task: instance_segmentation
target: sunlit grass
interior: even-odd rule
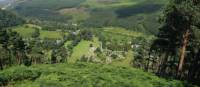
[[[23,38],[31,38],[32,35],[35,31],[35,27],[39,27],[39,26],[32,25],[28,24],[28,28],[27,25],[14,27],[13,30],[14,31],[15,31],[20,34]],[[52,31],[42,30],[39,28],[40,30],[40,38],[42,39],[46,38],[53,39],[62,39],[62,34],[61,33],[63,32],[59,31]],[[69,33],[65,33],[66,35]]]
[[[93,41],[88,41],[82,40],[78,45],[74,47],[73,52],[71,56],[68,60],[69,63],[74,63],[78,60],[84,55],[87,55],[89,53],[90,45],[91,44],[95,47],[99,47],[99,42],[98,38],[94,37]]]
[[[117,0],[119,1],[114,0],[110,0],[103,2],[100,1],[102,0],[87,0],[83,3],[81,4],[84,6],[89,6],[91,8],[104,8],[117,7],[126,6],[130,6],[135,5],[145,0]],[[112,3],[109,3],[110,2]]]

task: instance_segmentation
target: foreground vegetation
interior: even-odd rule
[[[182,82],[173,80],[167,80],[160,78],[159,78],[152,74],[143,72],[143,71],[136,69],[125,67],[119,67],[108,65],[95,64],[87,63],[78,63],[74,64],[64,64],[42,65],[34,65],[30,67],[20,66],[10,68],[0,72],[0,86],[4,85],[18,87],[49,87],[81,87],[112,87],[127,87],[125,86],[132,87],[183,87],[185,86]]]

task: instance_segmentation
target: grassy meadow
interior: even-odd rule
[[[54,31],[42,30],[41,27],[34,25],[29,25],[31,24],[27,25],[26,25],[14,27],[13,28],[12,30],[15,31],[21,35],[22,37],[27,38],[31,38],[32,34],[35,32],[35,28],[41,29],[40,30],[40,38],[42,39],[46,38],[51,39],[62,39],[62,34],[61,33],[63,32],[59,31]],[[69,33],[65,33],[66,35]]]
[[[95,47],[99,47],[100,43],[98,40],[98,38],[94,37],[93,41],[88,41],[82,40],[81,43],[80,41],[78,45],[73,48],[73,52],[71,56],[68,61],[70,63],[74,63],[79,60],[80,60],[80,59],[83,55],[87,56],[89,54],[90,44],[91,44]]]

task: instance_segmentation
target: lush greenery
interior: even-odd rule
[[[23,24],[25,21],[21,18],[20,17],[15,15],[14,13],[8,12],[4,10],[1,10],[0,8],[0,22],[1,20],[0,25],[1,29],[3,27],[8,27],[15,26],[21,24]]]
[[[65,86],[92,86],[104,86],[108,87],[113,86],[123,86],[144,87],[148,86],[153,87],[193,87],[193,85],[200,85],[200,64],[199,60],[200,54],[200,18],[200,0],[170,0],[163,13],[161,13],[161,10],[167,2],[166,0],[161,1],[159,0],[58,0],[50,0],[44,4],[45,0],[16,0],[14,4],[10,3],[7,7],[0,10],[0,79],[0,86],[16,86],[20,87],[27,86],[56,86],[60,87]],[[6,10],[14,11],[15,12],[23,17],[23,19],[17,15]],[[155,75],[160,76],[160,78],[155,76]],[[141,70],[134,69],[136,68]]]
[[[123,67],[118,67],[114,66],[97,64],[85,63],[79,63],[75,64],[65,64],[45,65],[34,65],[30,67],[20,66],[10,68],[0,72],[0,83],[1,85],[5,85],[19,87],[28,87],[26,86],[33,87],[37,86],[52,87],[64,87],[68,86],[72,87],[76,87],[80,86],[85,87],[112,87],[110,86],[119,87],[129,86],[134,87],[147,87],[145,86],[152,87],[184,87],[184,85],[182,82],[173,80],[172,81],[159,78],[152,74],[143,72],[143,71],[131,68]]]
[[[85,27],[106,27],[104,26],[110,27],[108,26],[123,27],[127,29],[134,30],[136,30],[142,32],[154,34],[156,33],[160,23],[156,23],[162,8],[167,1],[168,0],[161,0],[163,1],[157,0],[122,0],[124,1],[116,0],[111,0],[107,1],[103,0],[63,0],[59,1],[55,0],[49,0],[48,3],[41,3],[46,1],[41,0],[27,0],[23,2],[16,4],[16,5],[13,10],[22,15],[29,18],[29,19],[34,20],[39,19],[43,23],[46,25],[51,26],[51,24],[47,23],[46,22],[46,21],[51,22],[49,21],[63,24],[71,22],[76,23]]]
[[[30,24],[24,24],[26,25],[22,25],[15,27],[14,26],[12,30],[20,34],[22,37],[27,38],[31,38],[34,33],[38,28],[39,30],[40,36],[38,36],[42,39],[48,38],[51,39],[61,39],[62,37],[62,35],[66,35],[69,33],[60,31],[55,31],[41,30],[43,29],[39,26],[34,25]]]
[[[140,51],[138,51],[137,62],[138,67],[145,69],[147,71],[151,71],[156,73],[160,76],[166,77],[170,78],[183,79],[187,80],[191,82],[199,85],[200,76],[199,71],[199,65],[200,67],[199,60],[200,49],[199,46],[199,37],[200,25],[199,27],[200,21],[200,2],[195,0],[172,0],[164,12],[164,14],[160,22],[164,24],[163,25],[160,29],[160,31],[157,36],[158,38],[154,40],[151,46],[147,46],[143,44],[143,46],[142,46],[144,50]]]

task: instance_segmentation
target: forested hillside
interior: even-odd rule
[[[25,1],[18,4],[13,8],[15,10],[20,14],[24,16],[32,19],[33,18],[40,19],[41,21],[62,22],[60,23],[72,22],[85,27],[100,27],[107,26],[124,27],[131,30],[136,30],[142,32],[154,34],[157,32],[159,26],[158,19],[159,15],[167,2],[167,0],[122,0],[124,1],[118,0],[82,0],[50,0],[47,2],[44,0],[25,0]],[[45,2],[47,3],[42,3]]]
[[[2,10],[0,10],[1,14],[0,12],[0,17],[1,21],[0,26],[2,28],[16,26],[24,23],[26,21],[21,18],[17,16],[13,13]]]
[[[199,0],[129,0],[43,0],[12,0],[1,6],[3,6],[0,11],[0,86],[5,87],[89,87],[200,87],[200,4]]]

